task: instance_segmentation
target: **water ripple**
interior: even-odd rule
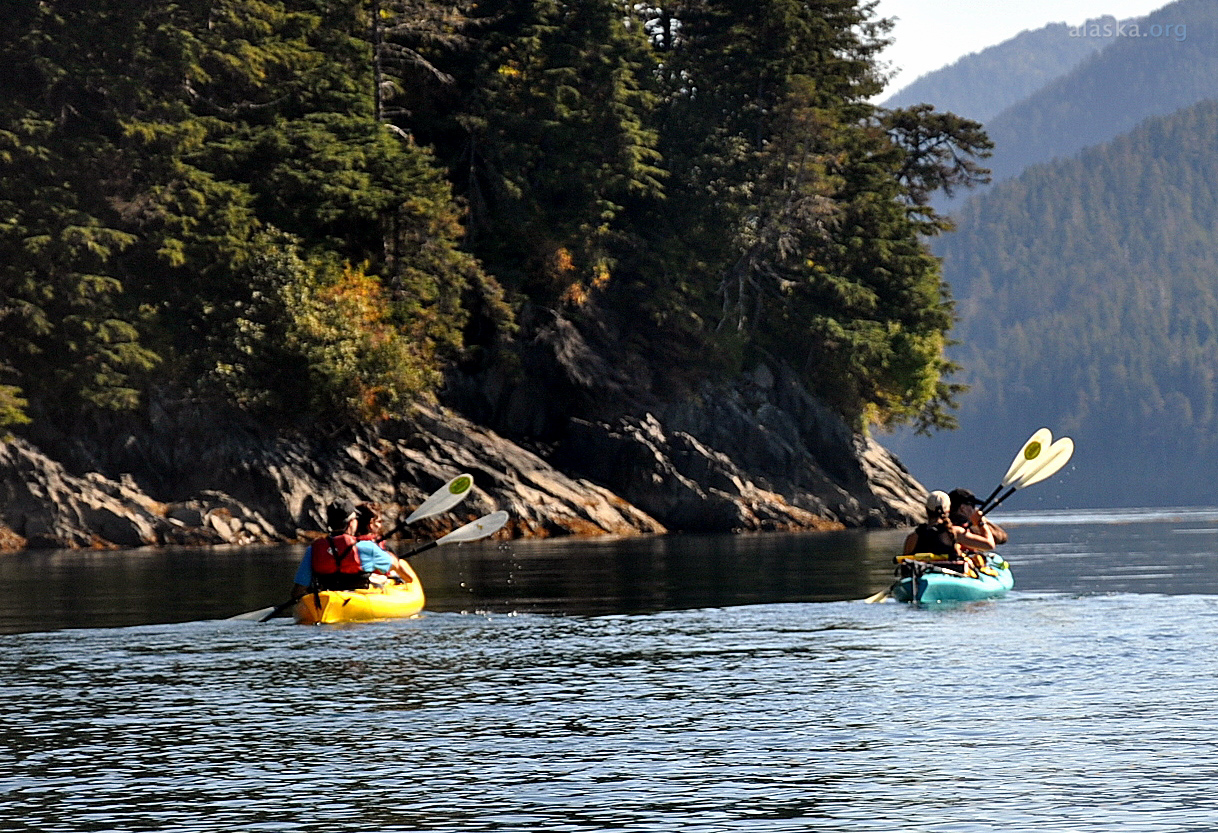
[[[429,614],[417,620],[336,630],[225,622],[7,636],[0,660],[0,828],[17,831],[455,831],[998,830],[1209,830],[1218,808],[1214,682],[1208,659],[1215,652],[1218,598],[1017,593],[1001,603],[923,612],[896,605],[784,604],[606,617]]]

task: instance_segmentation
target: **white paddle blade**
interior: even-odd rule
[[[482,517],[451,532],[436,541],[437,545],[472,541],[487,537],[502,529],[510,518],[506,511],[500,510]]]
[[[226,621],[259,621],[265,616],[273,612],[276,607],[269,607],[236,615],[228,618]]]
[[[1034,466],[1045,459],[1044,452],[1052,442],[1052,432],[1047,428],[1040,428],[1027,441],[1016,456],[1002,480],[1000,488],[1012,485],[1030,466]]]
[[[864,603],[871,604],[879,603],[885,601],[888,597],[892,588],[890,587],[876,593],[864,599]]]
[[[1043,463],[1021,483],[1021,487],[1040,482],[1055,474],[1063,468],[1071,458],[1074,450],[1074,444],[1071,438],[1065,437],[1054,442],[1050,448]]]
[[[409,524],[448,511],[462,501],[472,491],[473,481],[472,474],[462,473],[452,479],[429,497],[407,517],[405,523]]]

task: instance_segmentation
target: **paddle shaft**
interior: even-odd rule
[[[1017,487],[1021,484],[1021,480],[1029,467],[1037,467],[1043,461],[1042,454],[1051,446],[1052,434],[1048,428],[1040,428],[1026,441],[1017,454],[999,484],[978,507],[984,511],[1000,492],[1005,488],[1013,484]]]
[[[258,620],[261,623],[269,621],[271,619],[275,618],[292,606],[296,604],[297,599],[293,598],[275,607],[267,614]]]
[[[1019,489],[1040,482],[1057,473],[1068,463],[1072,456],[1074,448],[1073,441],[1067,437],[1062,437],[1052,445],[1046,458],[1040,465],[1020,476],[1006,493],[995,502],[980,510],[984,514],[990,512]]]
[[[394,537],[398,533],[405,528],[408,524],[407,520],[402,520],[386,533],[384,533],[375,540],[379,544]]]
[[[983,509],[979,510],[981,515],[991,512],[1015,492],[1017,491],[1018,487],[1011,487],[1008,491],[990,505]]]
[[[982,501],[981,506],[984,507],[988,505],[1001,491],[1004,484],[999,484],[993,491],[986,499]]]
[[[439,540],[434,540],[422,545],[421,545],[398,557],[400,560],[405,560],[435,547],[439,546]]]

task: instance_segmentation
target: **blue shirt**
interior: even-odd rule
[[[379,572],[389,574],[393,564],[393,556],[373,541],[359,541],[356,548],[360,559],[361,569],[365,572]],[[304,556],[297,570],[294,581],[298,585],[308,587],[312,581],[311,554],[312,550],[310,545],[305,551]]]

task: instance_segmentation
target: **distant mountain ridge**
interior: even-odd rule
[[[1074,68],[985,122],[996,149],[988,163],[995,183],[1016,176],[1028,166],[1077,153],[1085,147],[1102,143],[1132,129],[1148,117],[1165,115],[1209,98],[1218,97],[1218,4],[1210,0],[1178,0],[1145,17],[1113,29],[1112,37],[1104,38],[1106,45]],[[1074,40],[1091,40],[1089,30]]]
[[[922,438],[902,433],[882,439],[921,480],[933,488],[960,485],[989,490],[1006,467],[1011,450],[1042,424],[1076,438],[1078,450],[1072,463],[1050,486],[1020,500],[1067,506],[1193,505],[1214,503],[1210,473],[1218,461],[1218,154],[1218,1],[1178,0],[1141,19],[1108,25],[1104,19],[1066,36],[1082,41],[1098,37],[1104,45],[1035,91],[989,118],[985,127],[996,144],[993,185],[953,202],[958,231],[935,242],[960,316],[951,356],[965,368],[959,380],[973,387],[962,399],[959,430]],[[982,94],[1001,99],[1009,66],[978,82]],[[929,103],[971,116],[944,88],[944,96]]]
[[[1085,33],[1096,27],[1096,36],[1078,36],[1077,29],[1064,23],[1052,23],[1036,30],[1027,30],[1004,42],[964,56],[948,66],[923,75],[885,100],[881,105],[888,108],[906,107],[922,103],[932,103],[939,111],[949,111],[983,123],[1065,74],[1108,44],[1121,24],[1112,15],[1088,21],[1084,26]],[[1106,29],[1114,34],[1105,37]]]

